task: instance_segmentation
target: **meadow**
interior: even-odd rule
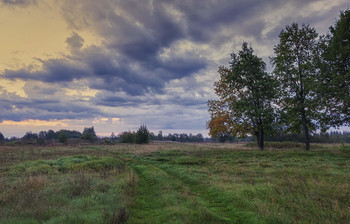
[[[337,144],[313,144],[310,151],[303,150],[303,146],[296,143],[268,143],[266,150],[262,151],[249,144],[152,143],[145,145],[121,144],[114,145],[40,146],[31,145],[17,146],[0,146],[0,223],[161,223],[340,223],[350,223],[350,146]]]

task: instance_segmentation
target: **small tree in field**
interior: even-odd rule
[[[120,134],[119,138],[120,136],[120,142],[123,143],[135,143],[135,134],[136,136],[135,132],[130,132],[130,131],[128,132],[124,132],[121,134]]]
[[[58,139],[60,143],[65,143],[63,144],[67,143],[68,137],[67,133],[64,131],[60,131],[58,138]]]
[[[93,142],[97,140],[97,137],[95,132],[94,127],[90,127],[90,128],[85,127],[81,138],[85,140],[88,140],[89,142]]]
[[[150,134],[146,126],[144,125],[142,125],[138,130],[136,134],[136,143],[139,144],[147,144],[149,141]]]
[[[20,139],[25,140],[37,140],[38,138],[38,134],[36,133],[34,133],[30,131],[26,132],[26,134]]]
[[[0,132],[0,142],[4,141],[5,139],[4,135]]]

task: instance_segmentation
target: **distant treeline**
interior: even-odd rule
[[[140,143],[138,144],[148,143],[148,141],[162,141],[185,142],[243,142],[252,142],[256,140],[252,135],[242,139],[234,136],[228,135],[221,136],[220,138],[206,138],[200,133],[195,135],[183,133],[171,133],[164,135],[161,130],[157,135],[148,131],[147,126],[141,126],[137,132],[133,132],[129,131],[116,135],[113,133],[108,137],[97,137],[94,127],[87,127],[81,132],[74,130],[68,130],[64,129],[57,131],[50,130],[46,131],[41,131],[38,133],[34,133],[30,131],[26,132],[26,134],[20,138],[16,137],[6,138],[0,131],[0,142],[16,143],[39,144],[45,144],[58,142],[63,143],[75,142],[78,143],[84,142],[104,144],[129,143]],[[342,132],[338,131],[334,131],[324,134],[315,134],[311,135],[311,143],[350,143],[350,132],[346,131]],[[277,135],[265,137],[267,141],[278,142],[290,141],[299,142],[303,142],[303,136],[295,134],[275,134]]]
[[[137,132],[133,132],[129,131],[128,132],[124,132],[116,136],[115,136],[113,132],[110,138],[104,138],[107,142],[107,140],[111,140],[112,142],[129,143],[146,143],[149,141],[164,141],[185,142],[208,142],[212,141],[211,138],[204,138],[202,134],[195,134],[197,135],[183,133],[179,134],[175,133],[170,133],[164,136],[161,130],[158,134],[154,134],[153,132],[149,132],[146,127],[147,126],[141,126],[139,130]],[[148,140],[144,141],[148,138]]]
[[[310,142],[313,143],[350,143],[350,132],[346,131],[342,132],[338,131],[332,131],[332,132],[321,134],[315,133],[311,135],[310,136]],[[282,133],[271,136],[267,136],[265,137],[266,141],[275,142],[297,142],[304,143],[304,136],[301,134],[285,134]],[[224,142],[252,142],[257,140],[253,136],[249,136],[245,138],[239,138],[226,134],[227,135],[223,135],[218,138],[211,138],[211,141]]]
[[[202,142],[210,140],[208,139],[203,137],[203,135],[199,133],[200,134],[192,135],[194,134],[179,133],[181,134],[173,133],[174,134],[169,133],[168,135],[163,135],[162,132],[161,130],[156,136],[154,133],[150,133],[150,139],[154,141],[168,141],[187,142]]]
[[[78,131],[74,130],[68,130],[64,129],[57,131],[50,130],[46,131],[40,131],[39,133],[35,133],[31,131],[26,132],[23,137],[17,137],[5,138],[0,131],[0,142],[16,143],[37,144],[46,144],[58,142],[61,143],[67,143],[71,142],[78,143],[85,142],[105,144],[126,143],[131,143],[142,144],[147,143],[150,141],[165,141],[188,142],[197,142],[212,141],[212,138],[204,138],[202,134],[197,134],[195,135],[183,133],[179,134],[176,133],[165,135],[164,136],[161,130],[157,135],[152,132],[149,132],[146,126],[142,125],[136,132],[127,131],[116,135],[112,132],[110,137],[97,137],[95,132],[94,127],[86,127],[83,132]]]
[[[19,138],[17,137],[5,138],[1,132],[0,133],[0,141],[3,142],[10,142],[29,143],[33,143],[44,144],[50,142],[54,142],[56,141],[62,143],[67,143],[68,139],[78,139],[85,140],[91,142],[98,140],[98,139],[95,132],[94,127],[85,127],[82,133],[78,131],[74,130],[70,130],[62,129],[58,131],[49,130],[47,131],[40,131],[39,133],[35,133],[31,131],[26,132],[23,136]]]
[[[342,132],[338,131],[333,131],[328,133],[322,134],[312,134],[310,137],[310,142],[315,143],[350,143],[350,132],[346,131]],[[292,134],[284,135],[279,135],[270,136],[266,137],[267,142],[268,141],[291,141],[304,143],[304,136],[302,135]]]

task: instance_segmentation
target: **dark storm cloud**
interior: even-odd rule
[[[42,120],[57,119],[78,119],[91,118],[102,114],[99,110],[94,108],[79,101],[73,101],[67,102],[56,99],[25,98],[8,92],[0,88],[0,109],[1,117],[0,122],[3,120],[8,120],[19,121],[29,119],[38,119]]]
[[[83,29],[87,27],[93,27],[106,41],[106,48],[111,49],[119,55],[112,58],[123,65],[106,66],[102,65],[109,60],[105,60],[103,63],[93,62],[89,64],[95,64],[94,69],[98,71],[102,70],[104,74],[101,82],[93,84],[93,88],[113,90],[117,91],[121,89],[132,95],[143,94],[150,91],[161,92],[164,84],[173,79],[189,76],[205,68],[207,63],[205,59],[199,57],[192,52],[188,52],[180,58],[171,58],[168,60],[163,60],[160,55],[164,48],[168,48],[176,41],[187,38],[184,24],[172,15],[167,8],[166,2],[149,1],[140,3],[139,1],[103,1],[102,5],[89,1],[85,4],[80,2],[70,1],[65,6],[63,14],[67,21],[71,26]],[[133,69],[138,66],[137,70]]]
[[[274,4],[281,5],[287,1],[262,1],[244,0],[232,2],[228,0],[216,1],[212,0],[194,1],[140,1],[133,0],[127,1],[113,1],[109,0],[97,1],[88,0],[84,1],[76,0],[65,1],[62,7],[62,14],[68,24],[78,30],[65,40],[72,55],[65,58],[42,61],[43,65],[42,70],[31,72],[28,68],[15,71],[8,70],[4,72],[5,77],[10,79],[37,80],[50,83],[65,82],[84,78],[90,80],[90,88],[117,92],[122,91],[133,96],[148,93],[163,93],[164,85],[172,80],[191,76],[206,68],[211,59],[200,55],[190,50],[185,51],[178,55],[171,55],[167,58],[163,58],[162,54],[165,49],[177,50],[172,45],[181,40],[190,40],[194,42],[209,44],[213,41],[222,44],[232,39],[233,35],[219,35],[222,30],[230,31],[230,27],[234,28],[241,33],[259,38],[265,23],[258,18],[266,9]],[[81,49],[85,41],[77,32],[85,29],[95,30],[104,40],[102,46],[91,46],[87,48]],[[296,0],[295,4],[306,4]]]
[[[196,41],[207,42],[214,38],[216,36],[219,29],[234,23],[241,23],[250,18],[246,15],[253,15],[255,10],[262,4],[262,1],[250,1],[246,0],[242,1],[221,1],[205,0],[200,2],[196,1],[175,1],[174,6],[178,10],[183,13],[184,19],[186,22],[186,32],[188,36]]]
[[[190,52],[188,52],[180,57],[175,57],[165,60],[161,58],[156,50],[157,56],[153,51],[145,49],[141,42],[133,44],[133,47],[129,47],[129,53],[124,55],[127,44],[115,49],[102,46],[92,46],[79,51],[85,41],[75,32],[72,36],[66,39],[67,46],[71,51],[72,55],[65,58],[59,59],[41,60],[42,64],[42,69],[33,71],[29,69],[13,70],[5,70],[4,77],[12,80],[16,79],[27,80],[37,80],[49,83],[69,82],[75,79],[80,79],[84,78],[90,80],[90,88],[114,91],[123,91],[130,95],[142,95],[149,92],[162,93],[163,88],[166,83],[171,80],[189,76],[197,72],[206,67],[206,60]],[[131,53],[134,48],[135,52]]]
[[[112,107],[132,107],[136,108],[142,106],[161,105],[166,106],[164,105],[171,106],[184,106],[194,108],[202,107],[204,104],[206,107],[207,99],[201,97],[197,97],[186,95],[175,96],[168,93],[166,97],[158,97],[153,95],[135,96],[131,96],[119,95],[112,92],[103,91],[97,94],[95,98],[93,99],[93,103],[97,105]]]
[[[86,77],[89,75],[88,71],[77,63],[73,61],[73,62],[66,59],[51,59],[47,60],[41,60],[43,65],[41,70],[31,71],[31,69],[10,70],[6,70],[3,74],[5,78],[12,79],[20,79],[25,81],[30,80],[37,80],[49,83],[64,82],[69,82],[74,79],[78,79]]]
[[[112,92],[107,91],[103,91],[103,92],[98,93],[94,99],[93,100],[96,105],[112,107],[127,107],[129,106],[134,107],[138,106],[143,103],[144,103],[145,99],[141,96],[125,96],[123,93],[122,95],[116,94]]]

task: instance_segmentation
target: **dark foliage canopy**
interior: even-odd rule
[[[93,142],[97,140],[97,137],[95,132],[94,127],[85,127],[83,132],[81,138],[90,142]]]
[[[272,101],[275,96],[275,91],[276,83],[272,76],[266,72],[266,66],[262,59],[253,54],[253,49],[247,43],[243,43],[242,48],[237,54],[233,53],[231,55],[230,69],[222,66],[219,68],[220,80],[215,83],[215,90],[216,94],[220,99],[208,101],[209,111],[211,118],[207,125],[210,130],[210,135],[215,137],[222,138],[230,134],[234,136],[238,135],[242,137],[248,134],[256,135],[259,148],[263,149],[264,134],[272,132],[272,125],[274,122],[274,110],[272,106]]]
[[[330,33],[321,40],[320,46],[321,54],[319,66],[320,66],[320,75],[318,84],[319,101],[323,103],[321,104],[323,113],[322,121],[325,126],[325,128],[334,127],[345,125],[350,125],[350,9],[341,13],[338,21],[334,25],[330,27]]]
[[[147,125],[142,125],[138,130],[136,134],[136,136],[135,140],[137,144],[145,144],[149,143],[150,135],[150,134],[146,126]]]

